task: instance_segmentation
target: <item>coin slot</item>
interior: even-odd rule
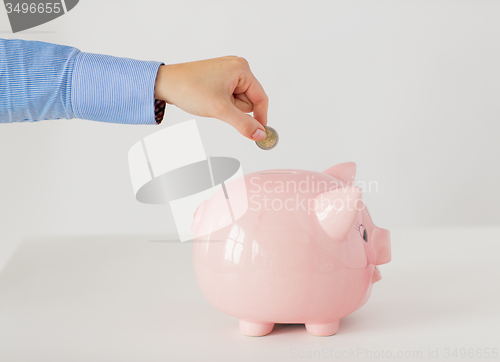
[[[263,171],[265,172],[260,172],[260,174],[295,174],[298,172],[294,171]]]

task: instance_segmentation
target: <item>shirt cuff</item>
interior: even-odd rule
[[[163,120],[165,112],[166,106],[166,102],[162,100],[155,99],[155,119],[157,124],[161,124],[161,123]]]
[[[155,101],[154,96],[156,80],[159,66],[164,63],[155,61],[143,61],[126,58],[121,58],[105,55],[81,52],[76,55],[73,68],[71,97],[73,111],[76,118],[114,123],[135,124],[157,124],[155,112]]]

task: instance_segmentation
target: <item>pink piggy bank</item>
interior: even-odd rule
[[[305,324],[306,329],[311,335],[324,336],[333,335],[338,331],[340,319],[361,307],[369,297],[373,283],[381,279],[377,265],[387,263],[391,260],[389,232],[374,225],[361,197],[361,189],[353,185],[356,168],[355,163],[344,163],[331,167],[322,173],[298,170],[272,170],[253,173],[231,182],[245,182],[247,193],[240,193],[232,203],[247,205],[247,211],[234,223],[214,231],[221,222],[225,199],[216,196],[202,202],[195,214],[192,229],[196,239],[193,245],[194,268],[201,291],[210,304],[221,311],[238,318],[241,333],[250,336],[262,336],[271,332],[275,323]]]

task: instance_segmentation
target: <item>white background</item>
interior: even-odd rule
[[[168,238],[174,231],[173,217],[161,206],[143,205],[134,200],[127,162],[127,152],[136,141],[162,128],[194,117],[170,106],[161,127],[116,125],[79,120],[48,121],[29,124],[0,124],[0,270],[19,244],[19,249],[0,276],[0,361],[146,361],[233,360],[263,361],[302,360],[291,352],[328,349],[344,351],[361,348],[410,353],[422,351],[422,361],[430,351],[440,350],[437,360],[479,360],[486,349],[498,348],[500,319],[499,212],[498,167],[500,119],[500,1],[356,1],[290,1],[82,0],[65,16],[29,31],[11,35],[6,13],[0,6],[0,37],[45,41],[75,46],[83,51],[174,63],[227,55],[245,56],[270,97],[269,122],[281,134],[279,147],[266,153],[219,120],[197,118],[207,155],[241,159],[244,173],[274,168],[294,168],[320,171],[339,162],[356,161],[359,181],[378,183],[378,188],[364,194],[376,225],[391,229],[393,261],[381,267],[383,279],[374,285],[372,296],[364,308],[342,319],[338,335],[323,338],[309,336],[302,325],[278,325],[268,337],[250,338],[238,334],[237,320],[214,309],[203,299],[194,277],[189,244],[147,242],[152,239]],[[468,358],[446,358],[445,348],[473,350]]]
[[[384,228],[498,225],[500,195],[497,191],[500,119],[500,2],[494,1],[168,1],[82,0],[75,8],[63,17],[29,31],[11,35],[5,10],[0,9],[0,37],[45,41],[75,46],[83,51],[172,63],[229,55],[245,56],[270,97],[269,122],[280,133],[280,144],[274,151],[263,152],[229,126],[217,120],[199,118],[199,127],[208,156],[229,156],[241,159],[244,173],[273,168],[294,168],[320,171],[338,162],[355,161],[358,165],[358,181],[377,181],[379,189],[365,195],[376,224]],[[61,120],[36,123],[0,124],[0,267],[19,242],[29,236],[81,234],[170,234],[174,229],[172,217],[162,207],[140,204],[135,201],[128,174],[127,151],[134,142],[161,128],[153,126],[114,125],[80,120]],[[193,117],[173,107],[169,107],[162,128]]]

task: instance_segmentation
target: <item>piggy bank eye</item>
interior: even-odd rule
[[[365,242],[368,242],[368,236],[366,228],[361,224],[357,227],[357,229]]]

